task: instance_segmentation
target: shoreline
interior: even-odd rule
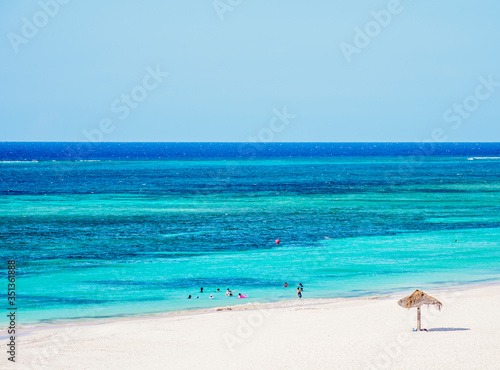
[[[422,327],[429,331],[416,332],[416,309],[404,309],[397,304],[399,299],[414,292],[410,290],[386,296],[299,300],[265,304],[249,303],[242,305],[192,312],[188,311],[128,318],[33,327],[25,330],[25,334],[16,338],[17,365],[24,369],[48,368],[59,369],[103,369],[162,368],[189,369],[197,368],[210,369],[303,369],[308,368],[373,369],[402,368],[406,369],[437,368],[469,369],[474,368],[495,369],[500,361],[500,320],[495,319],[500,301],[500,283],[494,283],[449,287],[441,287],[424,291],[444,303],[442,311],[432,307],[422,309]]]
[[[301,306],[324,305],[345,302],[375,300],[386,300],[409,294],[415,290],[421,288],[416,287],[412,289],[407,289],[395,290],[388,294],[383,293],[375,295],[368,295],[348,297],[320,298],[310,298],[281,300],[273,302],[266,302],[250,301],[246,303],[231,305],[224,305],[207,308],[197,308],[185,310],[172,311],[144,314],[140,313],[136,314],[122,315],[107,317],[63,319],[47,323],[38,322],[18,325],[19,330],[24,331],[18,336],[25,336],[35,331],[70,326],[90,326],[148,319],[186,317],[217,312],[228,312],[249,311],[263,309],[283,309]],[[434,288],[422,288],[423,290],[440,293],[440,292],[463,291],[500,286],[500,280],[483,282],[475,282],[450,286],[437,286]],[[1,327],[0,330],[0,341],[6,334],[6,328]]]

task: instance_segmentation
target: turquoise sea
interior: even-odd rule
[[[155,313],[247,303],[296,299],[296,284],[304,284],[304,298],[346,297],[384,294],[395,291],[493,281],[500,280],[500,144],[438,144],[431,148],[412,144],[152,144],[0,143],[0,254],[4,265],[0,277],[7,282],[7,260],[17,260],[18,321],[23,324]],[[245,301],[223,295],[227,288],[249,295]]]

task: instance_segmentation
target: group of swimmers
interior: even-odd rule
[[[303,287],[302,283],[299,283],[297,287],[297,295],[300,300],[302,297]],[[288,287],[288,283],[286,282],[285,281],[284,287]]]
[[[302,283],[299,283],[297,287],[297,296],[300,300],[302,297],[303,287]],[[226,297],[232,297],[234,292],[238,291],[236,290],[230,290],[228,287],[225,293]],[[243,295],[240,293],[238,293],[238,298],[246,298],[247,296],[248,295]],[[200,289],[200,293],[204,293],[204,289],[202,286]],[[209,299],[214,299],[213,294],[210,294]],[[288,287],[288,283],[286,282],[285,281],[284,287]],[[192,295],[188,295],[188,299],[192,299]],[[216,291],[218,294],[220,291],[219,287]],[[200,297],[198,296],[195,298],[197,299]]]
[[[238,290],[231,290],[228,288],[225,293],[226,297],[231,297],[233,296],[233,292],[235,292]],[[245,298],[248,296],[244,295],[244,297],[240,292],[238,295],[238,298]],[[202,286],[200,289],[200,293],[202,293],[204,292],[204,288]],[[209,299],[213,299],[214,298],[213,294],[210,294]],[[218,289],[217,287],[216,293],[219,293],[220,291],[219,287]],[[192,299],[192,295],[190,295],[189,294],[188,299]],[[198,296],[195,298],[197,299],[200,297]]]

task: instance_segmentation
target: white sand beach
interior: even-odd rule
[[[397,300],[413,291],[409,291],[389,297],[319,300],[299,300],[266,305],[248,304],[228,310],[161,315],[104,322],[83,323],[33,329],[29,334],[17,338],[17,368],[86,369],[333,369],[500,369],[500,285],[492,285],[465,289],[429,290],[425,292],[442,301],[445,307],[440,311],[433,307],[422,309],[422,328],[428,328],[430,332],[412,332],[416,325],[416,309],[407,310],[397,305]]]

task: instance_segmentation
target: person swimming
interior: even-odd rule
[[[287,281],[286,283],[285,281],[284,287],[288,287]]]
[[[220,292],[220,291],[219,287],[216,291],[216,292]]]
[[[209,299],[213,299],[214,298],[212,294],[211,294],[209,298]]]
[[[193,297],[190,295],[189,294],[188,299],[191,299]]]

